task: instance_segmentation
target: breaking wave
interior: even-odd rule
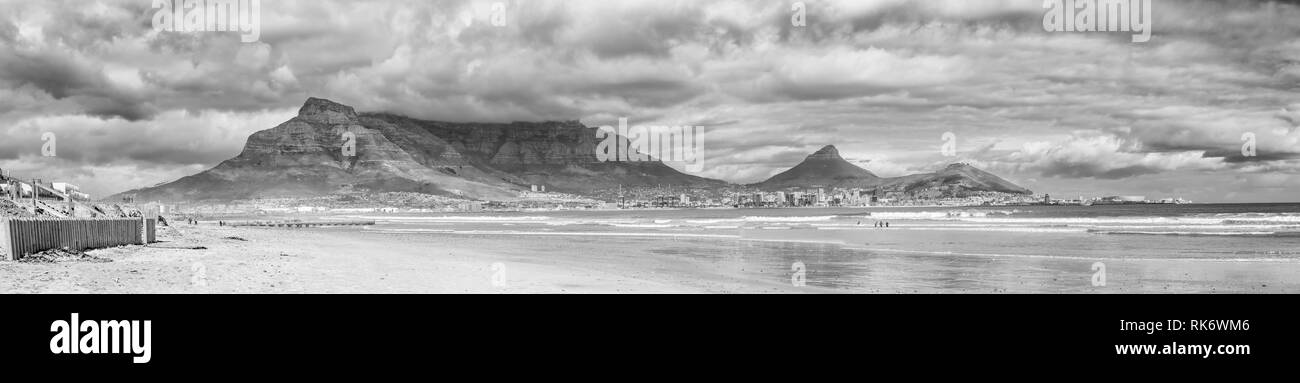
[[[1300,232],[1251,231],[1163,231],[1151,230],[1147,231],[1135,230],[1115,230],[1089,229],[1088,233],[1115,235],[1152,235],[1175,236],[1227,236],[1250,237],[1300,237]]]

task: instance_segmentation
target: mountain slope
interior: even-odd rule
[[[595,130],[575,121],[501,124],[452,123],[425,121],[381,113],[357,114],[352,107],[312,97],[300,109],[297,116],[273,128],[253,133],[240,154],[206,171],[157,186],[124,192],[119,195],[135,195],[138,200],[182,201],[248,199],[262,197],[304,197],[354,191],[408,191],[489,200],[512,200],[533,184],[546,185],[550,191],[582,192],[625,185],[720,185],[724,182],[683,174],[659,162],[621,163],[600,163],[595,156]],[[348,131],[355,137],[355,156],[344,157],[343,149]]]
[[[791,187],[819,186],[824,187],[873,187],[881,183],[881,178],[867,170],[852,164],[842,158],[834,146],[828,145],[808,156],[801,163],[762,182],[752,185],[761,189],[777,189]]]
[[[879,186],[882,190],[902,192],[915,196],[935,198],[944,197],[959,197],[974,192],[996,192],[1016,194],[1033,194],[1030,190],[967,164],[954,163],[937,172],[913,175],[888,179]]]
[[[809,156],[801,163],[760,183],[749,185],[764,190],[778,190],[790,188],[808,188],[812,187],[876,189],[885,192],[899,192],[914,196],[931,198],[958,197],[980,192],[996,192],[1018,194],[1033,194],[1030,190],[1016,185],[997,176],[966,164],[952,164],[934,173],[917,174],[891,178],[882,178],[841,158],[835,146],[826,146]]]

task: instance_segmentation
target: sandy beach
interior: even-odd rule
[[[518,241],[518,253],[499,246],[510,242],[496,241],[492,250],[470,249],[482,245],[481,240],[436,239],[423,235],[366,233],[356,229],[282,229],[176,225],[160,231],[161,242],[145,246],[128,246],[88,251],[89,255],[110,259],[111,263],[74,261],[51,263],[0,262],[0,292],[9,293],[617,293],[621,292],[674,293],[738,291],[801,291],[787,284],[731,279],[724,275],[707,276],[695,270],[691,262],[648,259],[627,264],[561,256],[547,251],[546,256],[525,256],[530,241]],[[503,283],[493,285],[494,263],[505,265]]]
[[[358,228],[291,229],[287,228],[239,228],[183,224],[161,229],[159,243],[88,251],[89,255],[110,260],[106,262],[67,261],[54,263],[0,262],[0,292],[11,293],[841,293],[1279,293],[1300,291],[1300,262],[1194,262],[1144,259],[1107,261],[1107,285],[1092,286],[1092,260],[865,251],[832,244],[746,239],[643,237],[531,236],[527,235],[395,233]],[[802,264],[804,285],[796,286],[792,264]]]

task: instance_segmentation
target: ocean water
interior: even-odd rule
[[[930,286],[942,291],[1005,287],[1027,274],[1038,273],[1039,282],[1073,278],[1066,287],[1086,288],[1092,262],[1130,261],[1170,265],[1131,271],[1132,279],[1161,278],[1174,281],[1195,276],[1163,276],[1163,270],[1227,270],[1221,265],[1248,267],[1248,274],[1266,273],[1273,265],[1300,266],[1300,204],[1196,204],[1186,205],[1046,206],[1001,207],[728,209],[510,212],[363,216],[379,222],[371,231],[394,233],[424,233],[437,236],[470,236],[489,240],[528,238],[555,251],[590,253],[599,258],[601,249],[617,248],[698,259],[748,270],[766,270],[756,277],[781,282],[794,262],[802,262],[819,275],[809,281],[821,286],[883,292],[898,286]],[[1143,280],[1135,291],[1163,291]],[[1060,287],[1028,291],[1075,291]],[[1235,275],[1212,276],[1235,281]],[[874,226],[888,222],[888,228]]]
[[[364,216],[379,221],[376,230],[454,234],[546,236],[707,238],[824,243],[871,250],[926,253],[1095,258],[1207,259],[1230,261],[1300,260],[1300,204],[1197,204],[1185,205],[1047,206],[942,208],[711,209],[529,212],[438,214],[415,216]],[[875,227],[876,223],[887,223],[889,228]]]

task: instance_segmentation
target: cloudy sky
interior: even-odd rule
[[[1185,197],[1201,202],[1298,201],[1300,187],[1300,7],[1293,2],[1223,2],[1153,0],[1152,40],[1133,44],[1130,33],[1052,33],[1044,30],[1042,0],[974,1],[804,0],[806,26],[792,26],[795,2],[703,0],[502,1],[500,19],[491,1],[260,1],[260,41],[245,44],[235,32],[171,32],[154,30],[152,0],[92,1],[0,1],[0,166],[13,174],[71,181],[100,196],[194,174],[238,153],[248,135],[288,120],[308,96],[329,98],[368,111],[386,111],[446,121],[580,120],[593,127],[628,117],[633,124],[705,125],[705,168],[699,175],[739,182],[759,182],[826,144],[835,144],[847,159],[886,177],[931,170],[950,162],[967,161],[1032,189],[1063,197],[1123,194]],[[956,134],[957,158],[942,156],[943,133]],[[41,156],[44,132],[55,133],[57,156]],[[1257,156],[1242,156],[1243,133],[1255,134]]]

